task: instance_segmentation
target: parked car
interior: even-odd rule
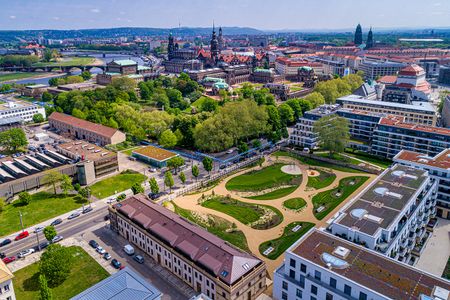
[[[225,166],[227,165],[223,164],[221,165],[220,165],[219,169],[224,169],[227,167]]]
[[[6,264],[8,264],[16,260],[16,257],[14,256],[9,256],[11,257],[6,257],[1,260]]]
[[[121,263],[116,259],[112,259],[111,261],[111,265],[116,269],[119,269],[121,267]]]
[[[144,262],[144,258],[140,255],[135,255],[133,258],[134,260],[141,264],[145,263]]]
[[[97,242],[94,240],[90,240],[89,243],[90,246],[95,249],[99,246]]]
[[[35,226],[34,233],[38,233],[43,231],[44,229],[44,227],[42,226],[37,226],[36,228]]]
[[[1,242],[0,243],[0,247],[6,246],[7,245],[11,243],[12,241],[9,239],[5,239]]]
[[[79,216],[80,216],[80,212],[76,212],[72,213],[71,215],[69,215],[68,219],[70,220],[75,218]]]
[[[54,243],[56,243],[62,240],[63,240],[63,236],[58,235],[54,237],[51,242]]]
[[[156,168],[149,168],[149,170],[151,173],[155,173],[157,171]]]
[[[100,254],[105,254],[106,252],[106,250],[100,246],[99,245],[96,249],[96,251]]]
[[[59,218],[57,219],[50,223],[52,224],[49,225],[54,226],[61,224],[63,221],[63,220]]]
[[[111,255],[107,252],[105,253],[104,253],[103,257],[106,261],[107,260],[111,259]]]
[[[135,251],[133,247],[131,245],[127,244],[128,245],[125,245],[123,249],[125,252],[126,253],[131,256],[132,255],[136,252]]]
[[[2,259],[6,257],[6,254],[3,252],[1,252],[0,255],[0,259]]]
[[[17,257],[19,258],[23,258],[34,253],[35,251],[35,249],[31,248],[29,249],[23,250],[18,253]]]
[[[92,211],[94,209],[90,206],[87,207],[82,210],[82,213],[85,214]]]
[[[47,248],[50,244],[50,242],[46,241],[41,243],[40,242],[39,246],[36,246],[34,247],[35,251],[43,250],[43,249]]]
[[[15,241],[21,240],[29,236],[29,232],[28,231],[24,231],[20,233],[15,237]]]
[[[149,193],[148,195],[150,199],[155,200],[161,197],[167,193],[165,192],[161,192],[157,193]]]

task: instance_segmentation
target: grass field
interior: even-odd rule
[[[228,190],[239,191],[258,191],[276,187],[284,185],[300,185],[301,176],[287,174],[281,171],[281,167],[285,164],[278,163],[264,168],[260,170],[251,171],[249,172],[233,178],[226,183],[226,187]]]
[[[133,147],[126,150],[122,151],[121,152],[129,156],[131,156],[133,151],[141,147],[139,146],[135,146],[137,147]]]
[[[84,202],[80,196],[70,195],[66,197],[63,195],[55,195],[45,192],[40,192],[32,195],[32,198],[29,204],[25,206],[21,206],[13,203],[5,206],[3,212],[0,213],[0,237],[21,230],[19,216],[19,210],[22,214],[22,217],[25,228],[75,209],[81,207]]]
[[[307,204],[305,200],[299,197],[295,198],[292,198],[287,200],[283,202],[283,206],[288,209],[297,211],[301,209],[307,205],[305,204]]]
[[[290,194],[296,190],[298,186],[291,186],[293,187],[288,187],[279,189],[268,193],[256,196],[254,196],[246,197],[246,198],[254,200],[271,200],[281,198],[285,196]]]
[[[362,163],[361,161],[341,155],[342,154],[335,153],[330,156],[329,153],[325,152],[320,152],[322,153],[314,153],[317,155],[325,158],[329,158],[334,160],[343,162],[355,165],[358,165]]]
[[[233,223],[226,220],[217,216],[208,215],[208,221],[207,223],[201,220],[193,215],[192,211],[185,209],[181,208],[173,203],[175,210],[177,214],[203,227],[211,233],[234,245],[235,246],[246,251],[250,251],[249,250],[246,238],[242,231],[233,228]]]
[[[209,98],[210,97],[202,96],[199,98],[190,105],[191,106],[185,109],[185,111],[190,113],[192,108],[191,107],[194,107],[198,110],[196,111],[200,111],[202,110],[202,106],[205,100]],[[211,97],[210,99],[212,99]]]
[[[392,161],[388,159],[384,159],[379,157],[368,154],[364,152],[358,151],[347,151],[346,149],[346,155],[348,155],[365,161],[369,163],[371,163],[385,169],[389,167],[392,163]]]
[[[316,225],[314,223],[304,222],[294,222],[286,226],[282,236],[278,238],[264,242],[259,246],[259,250],[261,254],[270,247],[273,247],[274,249],[267,257],[272,260],[276,259],[282,254],[294,243],[302,236],[312,228]],[[294,232],[291,230],[298,225],[302,226],[298,231]]]
[[[319,189],[324,188],[332,184],[336,177],[337,176],[333,173],[328,172],[321,170],[317,170],[320,174],[319,176],[313,177],[308,177],[307,187],[313,187],[311,188]]]
[[[234,218],[240,222],[249,226],[255,229],[266,229],[271,228],[278,225],[283,220],[283,216],[279,210],[273,207],[265,205],[260,205],[243,202],[234,199],[221,196],[216,196],[208,199],[202,202],[201,206],[208,208],[224,213]],[[265,209],[271,210],[276,214],[272,219],[266,220],[265,224],[251,225],[265,215]]]
[[[312,199],[313,204],[314,214],[318,220],[322,220],[326,216],[336,207],[343,201],[346,199],[363,184],[369,179],[369,177],[363,176],[354,176],[352,177],[348,177],[341,179],[337,188],[329,190],[316,194]],[[317,209],[322,206],[324,206],[323,210],[317,213]],[[353,182],[353,185],[350,183]]]
[[[1,73],[0,76],[0,82],[4,82],[7,81],[24,79],[31,78],[39,76],[46,75],[47,73],[37,73],[17,72],[12,72],[10,73]]]
[[[64,300],[69,299],[109,276],[109,274],[91,257],[80,247],[72,246],[67,249],[73,258],[71,272],[68,278],[60,285],[52,289],[53,299]],[[34,300],[39,298],[39,263],[37,262],[21,269],[14,273],[13,285],[15,290],[16,298],[22,300]]]
[[[33,67],[42,67],[53,66],[57,67],[59,66],[63,66],[80,65],[78,66],[85,65],[89,65],[94,63],[95,62],[95,58],[89,57],[68,57],[62,59],[58,61],[42,62],[40,62],[33,64]]]
[[[101,199],[113,195],[117,192],[118,193],[128,189],[135,183],[142,183],[147,177],[139,173],[123,172],[119,174],[105,179],[98,182],[91,186],[91,191],[92,195],[99,199]]]

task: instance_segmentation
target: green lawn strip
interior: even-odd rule
[[[450,280],[450,257],[449,257],[445,268],[443,272],[442,277],[448,280]]]
[[[299,210],[306,206],[307,203],[306,202],[303,198],[298,197],[296,198],[292,198],[287,200],[283,202],[283,206],[288,209],[297,211],[298,210]]]
[[[72,246],[67,249],[72,256],[73,260],[70,275],[62,284],[52,289],[53,299],[69,299],[95,284],[108,277],[109,273],[80,247],[76,246]],[[37,262],[15,272],[13,281],[16,297],[17,299],[24,300],[33,300],[39,298],[39,284],[38,280],[39,276],[39,263]]]
[[[201,221],[192,214],[192,211],[185,209],[181,208],[172,202],[174,207],[177,214],[200,226],[204,228],[211,233],[239,248],[246,251],[250,251],[249,250],[246,238],[243,232],[239,230],[233,228],[233,223],[220,217],[208,214],[209,221],[206,225],[204,221]]]
[[[336,175],[333,173],[327,172],[323,170],[316,170],[321,174],[318,176],[312,177],[308,177],[307,187],[313,187],[311,188],[319,189],[324,188],[332,184],[336,178]]]
[[[21,229],[19,215],[19,210],[22,214],[24,227],[28,227],[41,222],[78,208],[81,207],[84,201],[79,195],[68,195],[67,197],[61,194],[55,195],[52,193],[40,192],[31,195],[31,200],[29,204],[25,206],[18,205],[18,202],[6,205],[0,215],[0,236],[8,235]]]
[[[293,222],[286,226],[282,236],[278,238],[264,242],[259,246],[259,250],[261,254],[270,247],[272,247],[275,249],[266,257],[272,260],[276,259],[282,254],[293,244],[308,231],[316,225],[314,223],[304,222]],[[298,231],[294,232],[291,230],[298,225],[302,226]]]
[[[76,66],[89,65],[94,63],[95,62],[95,58],[89,57],[69,57],[71,58],[66,58],[62,60],[58,61],[43,62],[39,62],[32,65],[34,67],[44,67],[51,66],[49,67],[68,66],[72,66],[72,65]]]
[[[30,78],[36,77],[41,75],[43,74],[29,73],[22,72],[18,72],[16,73],[6,73],[0,74],[0,82],[15,80]]]
[[[91,186],[91,191],[92,195],[99,199],[101,199],[112,195],[116,192],[118,193],[128,189],[135,183],[142,183],[147,177],[140,173],[124,172],[120,173],[120,174],[107,178],[96,183]]]
[[[347,157],[337,153],[335,153],[330,156],[328,152],[322,152],[320,153],[316,153],[316,155],[326,158],[332,159],[334,160],[352,164],[354,165],[358,165],[362,163],[361,161],[351,158]]]
[[[133,151],[140,148],[140,146],[136,146],[138,147],[133,147],[129,149],[122,151],[121,152],[129,156],[131,156]]]
[[[385,169],[391,166],[392,165],[392,161],[388,159],[384,159],[380,157],[375,156],[359,151],[347,151],[346,149],[346,155],[348,155],[362,160],[367,162],[378,166]]]
[[[256,196],[244,197],[246,198],[254,200],[271,200],[281,198],[292,193],[293,192],[299,187],[297,186],[291,186],[293,187],[288,187],[279,189],[268,193]]]
[[[275,218],[268,223],[255,225],[250,227],[257,229],[266,229],[271,228],[279,224],[283,219],[283,215],[279,210],[272,206],[248,203],[240,201],[230,198],[219,196],[215,196],[208,199],[202,202],[201,206],[208,208],[224,213],[234,218],[240,222],[249,226],[253,223],[257,221],[264,215],[264,211],[262,208],[270,209],[276,214]]]
[[[329,163],[316,160],[311,158],[295,155],[295,154],[284,151],[277,151],[272,154],[273,157],[282,156],[284,156],[291,157],[296,159],[302,163],[307,165],[314,166],[323,167],[332,169],[344,172],[353,173],[363,173],[363,171],[356,170],[351,168],[337,165]]]
[[[255,170],[238,176],[231,179],[226,183],[226,187],[228,190],[241,191],[258,191],[284,185],[288,185],[299,184],[299,178],[301,181],[301,176],[284,173],[281,169],[285,164],[278,163],[264,168],[259,170]]]
[[[363,184],[369,179],[369,177],[363,176],[354,176],[341,179],[337,188],[325,191],[317,194],[312,198],[313,206],[313,210],[314,214],[318,220],[322,220],[326,216],[336,207],[343,201],[346,199]],[[321,206],[326,206],[320,213],[315,210]],[[339,190],[341,196],[337,197],[336,194]],[[354,185],[348,184],[354,180]]]

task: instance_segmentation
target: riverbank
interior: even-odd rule
[[[11,83],[15,83],[18,81],[22,81],[28,79],[43,79],[55,77],[64,75],[64,73],[52,72],[39,73],[21,72],[2,72],[4,73],[0,73],[0,83],[5,84]]]

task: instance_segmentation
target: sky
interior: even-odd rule
[[[210,27],[214,20],[216,25],[229,26],[250,27],[265,30],[273,30],[294,29],[298,30],[345,29],[354,28],[357,23],[361,23],[365,32],[371,26],[378,28],[425,28],[450,27],[450,0],[268,0],[73,0],[0,0],[0,30],[39,29],[74,29],[124,27],[146,27],[171,28],[180,26],[191,27]]]

